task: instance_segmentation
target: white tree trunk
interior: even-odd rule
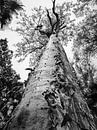
[[[83,128],[87,130],[96,130],[94,122],[86,103],[84,100],[82,95],[77,84],[77,81],[76,76],[73,69],[70,65],[68,61],[67,57],[64,51],[64,50],[59,42],[57,37],[54,35],[52,35],[40,60],[39,64],[35,70],[34,74],[31,77],[27,86],[21,102],[17,108],[12,118],[8,124],[7,124],[5,129],[8,130],[80,130]]]

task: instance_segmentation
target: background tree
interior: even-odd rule
[[[21,99],[22,93],[24,91],[21,91],[22,85],[22,83],[18,81],[20,78],[21,77],[17,74],[16,74],[15,70],[12,69],[12,65],[11,61],[13,54],[13,52],[12,51],[8,49],[7,40],[5,39],[0,39],[0,129],[3,129],[3,127],[6,123],[10,117],[12,113],[12,112]],[[0,27],[2,30],[4,26],[10,23],[12,19],[12,15],[17,13],[18,10],[22,9],[22,5],[16,0],[0,0],[0,23],[1,27]]]
[[[3,123],[7,121],[9,119],[10,115],[9,114],[9,118],[8,115],[7,116],[9,110],[10,104],[8,108],[7,104],[9,103],[9,99],[13,100],[11,101],[13,102],[15,100],[19,101],[21,100],[22,92],[21,94],[22,90],[21,92],[22,87],[22,83],[20,81],[19,83],[20,77],[16,72],[17,71],[13,70],[11,61],[13,54],[14,53],[10,50],[8,48],[7,40],[5,39],[3,40],[2,38],[0,41],[0,113],[4,114],[2,115],[3,117]],[[1,125],[2,123],[2,121],[0,121],[0,128],[2,129],[3,126]],[[11,115],[11,113],[14,108],[11,111],[10,109],[10,113]],[[11,105],[13,105],[12,103]],[[1,119],[1,115],[0,117]]]
[[[86,96],[88,104],[95,116],[96,114],[97,116],[96,108],[97,110],[96,104],[97,104],[96,100],[97,96],[97,83],[95,82],[94,81],[94,76],[96,71],[97,73],[97,68],[94,67],[92,62],[92,58],[96,56],[97,54],[97,40],[96,36],[97,32],[97,10],[93,8],[92,9],[90,5],[88,13],[85,15],[85,19],[77,26],[76,35],[74,42],[74,51],[75,61],[75,65],[77,69],[79,74],[80,74],[79,79],[83,79],[83,80],[84,87],[82,87],[88,91],[84,92],[86,93]],[[80,80],[81,81],[82,83],[82,80]]]

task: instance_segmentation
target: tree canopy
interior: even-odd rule
[[[30,65],[35,65],[35,64],[41,56],[42,53],[45,48],[46,45],[49,37],[51,34],[56,32],[57,33],[60,40],[63,41],[64,44],[67,44],[67,41],[71,38],[73,34],[72,29],[73,31],[73,25],[74,19],[72,18],[70,18],[73,6],[74,5],[70,2],[66,2],[61,5],[56,5],[55,0],[51,3],[53,3],[53,7],[49,9],[45,9],[41,7],[32,9],[32,13],[31,16],[28,16],[25,12],[20,15],[21,18],[18,24],[19,25],[17,29],[15,30],[23,36],[22,42],[17,43],[16,45],[17,49],[16,53],[16,57],[20,57],[20,61],[24,60],[29,54],[31,55],[31,59],[30,60],[32,64]]]

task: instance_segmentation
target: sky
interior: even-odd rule
[[[15,52],[16,47],[15,49],[14,45],[15,44],[21,40],[21,36],[17,33],[15,31],[11,31],[7,26],[4,30],[0,30],[0,39],[3,38],[1,39],[7,38],[9,47],[9,49],[13,50]],[[52,5],[52,0],[21,0],[22,4],[23,4],[25,9],[28,15],[29,14],[31,13],[31,8],[39,6],[44,6],[42,7],[50,8]],[[18,63],[16,58],[13,57],[12,61],[13,67],[13,69],[15,69],[18,75],[19,74],[20,74],[21,80],[22,81],[26,80],[28,75],[28,71],[26,70],[25,69],[29,67],[29,58],[26,58],[25,61],[24,61],[20,63]],[[69,54],[68,57],[71,58],[72,56],[72,54],[67,52],[71,52],[71,45],[69,45],[69,47],[65,49],[68,54]],[[14,17],[13,18],[13,19],[11,23],[13,27],[14,27],[16,23]],[[64,2],[64,0],[56,0],[56,3],[60,3]]]

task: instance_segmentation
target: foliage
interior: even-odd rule
[[[0,0],[0,17],[1,29],[2,29],[4,25],[8,24],[12,19],[12,15],[13,13],[17,14],[17,11],[21,9],[22,9],[22,5],[16,0]]]
[[[75,67],[77,71],[78,77],[80,82],[83,87],[83,91],[84,95],[87,100],[88,105],[94,115],[95,119],[97,118],[97,110],[96,112],[97,106],[97,101],[95,100],[97,96],[97,83],[94,83],[94,75],[97,70],[92,63],[91,58],[95,56],[96,56],[97,52],[97,35],[96,37],[97,31],[97,10],[95,9],[89,9],[89,12],[83,17],[85,17],[83,21],[78,24],[78,26],[76,26],[76,36],[74,40],[74,47],[73,47],[75,63]]]
[[[7,121],[9,120],[11,115],[15,108],[17,106],[20,101],[22,97],[23,90],[22,89],[22,83],[18,81],[20,78],[20,76],[16,74],[15,70],[12,69],[11,58],[12,60],[13,53],[12,51],[8,49],[7,40],[5,39],[0,39],[0,130],[2,130],[4,126],[5,126]],[[3,29],[4,25],[7,25],[12,20],[12,16],[14,13],[17,14],[17,11],[23,8],[22,7],[22,6],[18,1],[14,0],[0,0],[0,19],[1,29]]]
[[[0,123],[0,127],[1,129],[7,120],[8,120],[11,115],[12,112],[18,103],[21,99],[22,95],[22,83],[18,81],[20,78],[20,76],[16,74],[15,70],[12,69],[12,65],[11,61],[13,54],[14,53],[10,50],[8,48],[7,40],[5,39],[1,39],[0,42],[0,116],[1,120]],[[3,122],[4,124],[2,124]]]
[[[77,35],[75,40],[74,43],[74,47],[79,47],[77,46],[83,47],[84,51],[85,54],[89,54],[88,53],[93,56],[94,55],[96,54],[97,48],[97,37],[96,39],[97,35],[96,37],[97,29],[96,30],[97,26],[97,10],[93,11],[95,10],[91,11],[89,15],[85,17],[85,20],[80,23],[78,27],[77,25],[77,32],[76,30]]]
[[[30,62],[31,66],[35,66],[39,60],[42,54],[45,49],[46,44],[50,35],[55,32],[58,33],[58,37],[63,44],[67,45],[68,41],[70,41],[76,34],[76,29],[79,28],[79,24],[76,28],[74,21],[75,23],[75,16],[78,17],[85,16],[83,15],[88,15],[90,12],[90,6],[89,2],[84,2],[86,3],[80,2],[78,2],[74,4],[73,2],[65,2],[61,5],[55,5],[55,0],[53,0],[52,3],[53,3],[53,7],[49,9],[44,9],[40,6],[39,8],[35,7],[36,8],[32,9],[32,12],[30,16],[23,12],[20,14],[20,18],[18,24],[18,26],[16,30],[21,36],[22,34],[22,42],[17,43],[16,45],[17,49],[16,53],[16,57],[21,57],[19,58],[19,62],[20,62],[25,59],[29,54],[30,56]],[[74,18],[71,17],[72,13],[74,17]]]
[[[89,2],[87,3],[91,2],[96,4],[97,2],[97,0],[77,0],[82,2],[84,2],[82,3]]]
[[[8,49],[7,40],[5,39],[6,40],[1,39],[0,42],[0,64],[1,62],[0,67],[0,83],[1,81],[0,85],[0,89],[2,90],[4,86],[8,86],[9,83],[11,85],[8,87],[12,86],[13,83],[18,82],[16,81],[20,79],[19,75],[17,75],[15,71],[12,69],[12,65],[11,61],[13,53],[12,51]]]
[[[90,79],[93,83],[93,78],[95,70],[96,71],[94,67],[91,63],[91,59],[97,52],[97,40],[96,36],[97,30],[96,28],[97,24],[97,11],[94,6],[94,2],[93,5],[90,0],[90,2],[88,1],[83,1],[85,2],[81,1],[81,3],[79,0],[80,5],[79,6],[76,10],[75,12],[76,16],[78,13],[80,18],[80,15],[81,17],[80,12],[83,12],[83,15],[84,19],[76,25],[75,34],[76,35],[74,39],[73,49],[74,53],[75,64],[77,71],[81,76],[83,78],[84,86],[88,86],[89,84],[87,83]],[[78,9],[79,7],[79,11]]]

